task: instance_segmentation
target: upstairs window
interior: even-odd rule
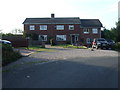
[[[97,28],[93,28],[92,31],[93,34],[98,34],[98,29]]]
[[[83,31],[84,34],[89,34],[89,30],[90,32],[89,28],[84,28]]]
[[[64,25],[57,25],[56,28],[58,30],[64,30]]]
[[[29,28],[29,30],[35,30],[35,25],[30,25]]]
[[[66,41],[66,35],[56,35],[56,40],[59,41]]]
[[[47,30],[47,25],[40,25],[40,30]]]
[[[74,25],[69,25],[69,30],[74,30]]]

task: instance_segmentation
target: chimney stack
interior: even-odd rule
[[[55,18],[53,17],[55,16],[52,12],[51,17],[51,18]]]

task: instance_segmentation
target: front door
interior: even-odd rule
[[[74,44],[75,42],[75,36],[73,34],[71,37],[71,44]]]
[[[76,44],[78,40],[78,35],[71,35],[71,44]]]

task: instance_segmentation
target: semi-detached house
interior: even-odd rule
[[[81,19],[78,17],[55,17],[54,13],[53,15],[52,13],[50,18],[26,18],[24,22],[23,21],[24,27],[24,32],[28,34],[35,33],[37,36],[38,34],[38,41],[42,41],[41,40],[47,43],[49,43],[51,38],[53,38],[54,43],[59,44],[71,43],[72,44],[79,43],[83,43],[85,45],[89,45],[94,38],[100,38],[101,36],[101,31],[102,23],[98,20],[100,19]]]

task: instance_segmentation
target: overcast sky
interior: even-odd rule
[[[22,24],[25,19],[25,18],[34,17],[50,17],[52,12],[53,13],[55,14],[55,17],[79,17],[82,19],[100,19],[100,20],[105,27],[109,29],[113,27],[115,27],[115,22],[119,21],[118,20],[118,1],[120,0],[0,0],[0,30],[2,30],[2,32],[8,33],[12,31],[13,29],[18,28],[23,30],[23,24]]]

